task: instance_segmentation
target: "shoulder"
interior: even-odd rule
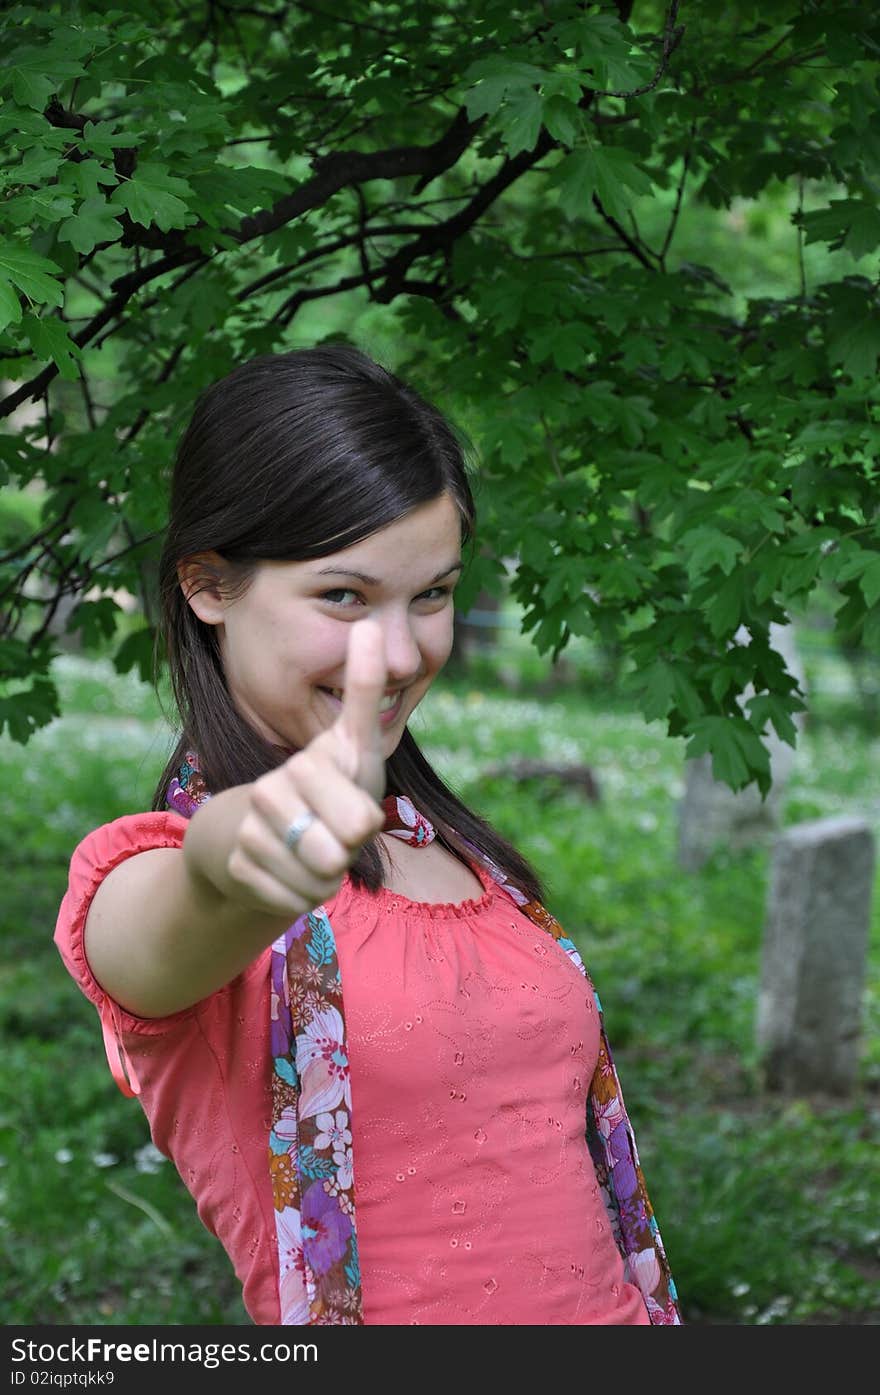
[[[97,827],[85,835],[74,850],[71,860],[71,876],[77,875],[88,869],[117,863],[138,852],[158,847],[181,847],[188,821],[172,811],[157,811],[126,815]]]
[[[85,956],[83,941],[84,926],[95,895],[111,872],[139,854],[162,849],[178,849],[182,847],[188,821],[179,815],[163,811],[126,815],[92,830],[78,844],[71,857],[67,890],[60,906],[54,936],[55,942],[68,970],[88,997],[96,1004],[104,994],[92,976]]]

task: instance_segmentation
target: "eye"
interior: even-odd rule
[[[345,604],[342,602],[336,601],[331,598],[335,597],[349,595],[357,595],[358,593],[347,588],[334,590],[323,593],[320,598],[328,601],[332,604]]]
[[[353,590],[348,586],[344,587],[340,586],[333,591],[322,591],[321,600],[333,605],[350,605],[354,602],[345,598],[352,597],[356,600],[364,600],[359,591]],[[452,586],[430,586],[427,591],[416,597],[416,601],[428,601],[428,603],[436,603],[443,600],[452,595]]]

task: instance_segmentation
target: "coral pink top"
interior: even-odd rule
[[[375,896],[355,889],[348,877],[325,907],[336,937],[348,1028],[354,1140],[343,1109],[325,1117],[337,1151],[357,1156],[356,1196],[365,1321],[370,1324],[645,1324],[650,1320],[639,1290],[626,1282],[584,1135],[586,1094],[596,1066],[600,1028],[590,986],[560,948],[516,908],[483,867],[473,866],[485,889],[482,898],[453,905],[416,903],[384,889]],[[83,927],[92,896],[105,875],[127,856],[156,847],[181,847],[188,822],[171,812],[125,816],[90,833],[75,851],[54,937],[70,973],[101,1014],[112,1065],[114,1034],[124,1048],[156,1146],[173,1160],[207,1228],[218,1236],[236,1267],[248,1313],[258,1325],[279,1323],[278,1260],[266,1145],[271,1120],[269,1010],[271,946],[236,979],[197,1005],[163,1019],[136,1019],[108,998],[90,972],[83,948]]]

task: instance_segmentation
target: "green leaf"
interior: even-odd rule
[[[729,664],[725,664],[716,669],[711,678],[710,687],[712,695],[716,703],[720,703],[737,677],[735,668]]]
[[[485,439],[494,443],[502,459],[516,470],[534,450],[534,442],[531,434],[527,429],[516,417],[509,416],[500,418],[491,434],[487,433]]]
[[[765,732],[768,723],[771,723],[780,739],[793,746],[796,742],[797,730],[791,715],[780,696],[773,694],[761,694],[749,698],[746,703],[753,726],[758,732]]]
[[[14,100],[22,106],[42,111],[47,104],[49,99],[56,90],[56,82],[43,74],[24,67],[13,67],[11,71]]]
[[[594,148],[592,153],[595,173],[595,191],[606,210],[619,220],[626,216],[632,200],[627,197],[627,189],[636,195],[651,193],[652,185],[650,178],[638,168],[632,156],[623,149],[608,147]]]
[[[552,96],[544,100],[543,109],[543,123],[551,135],[563,145],[572,146],[579,137],[583,126],[583,116],[575,103],[562,96]]]
[[[37,674],[31,679],[30,688],[7,697],[0,697],[0,735],[7,727],[11,739],[25,745],[35,731],[45,726],[60,714],[57,690],[52,680],[47,675]]]
[[[638,599],[641,594],[640,577],[639,569],[633,565],[632,560],[622,556],[612,558],[603,564],[598,579],[599,587],[604,597],[618,597],[631,600]]]
[[[527,63],[520,62],[497,55],[473,63],[463,74],[463,82],[475,84],[466,95],[465,102],[469,119],[473,121],[498,110],[510,92],[536,86],[545,76],[544,70]]]
[[[22,315],[22,310],[18,295],[10,282],[5,279],[0,279],[0,333],[10,324],[20,322]]]
[[[600,74],[603,85],[615,90],[623,91],[642,85],[647,71],[644,58],[633,53],[633,46],[627,32],[614,15],[596,14],[585,17],[581,24],[581,43],[584,59],[594,64]]]
[[[136,668],[142,681],[151,683],[153,676],[153,660],[155,637],[153,629],[148,626],[138,629],[129,634],[120,645],[113,659],[114,668],[121,674]]]
[[[44,361],[54,361],[57,365],[62,378],[75,381],[79,377],[76,360],[82,357],[82,350],[71,339],[65,325],[56,317],[39,318],[30,314],[25,314],[23,324],[25,332],[37,358]]]
[[[85,199],[80,205],[76,213],[61,224],[58,233],[59,240],[70,242],[79,254],[88,254],[98,244],[116,242],[122,235],[123,227],[113,215],[114,210],[110,203],[100,195]]]
[[[27,151],[20,162],[10,174],[10,180],[14,177],[15,182],[20,185],[38,186],[45,192],[47,186],[51,185],[57,173],[64,165],[62,153],[51,148],[51,144],[47,141],[48,149],[39,149],[33,148]],[[32,187],[30,192],[35,193],[36,189]]]
[[[536,362],[543,362],[550,358],[561,371],[579,371],[583,368],[587,354],[598,346],[596,335],[589,326],[576,322],[559,325],[555,321],[549,324],[542,324],[539,329],[529,336],[529,346]]]
[[[643,709],[646,720],[651,721],[665,718],[673,702],[675,689],[674,670],[668,662],[658,659],[647,667],[639,676],[639,685],[643,693]]]
[[[201,217],[213,226],[228,224],[230,220],[230,211],[238,216],[247,215],[274,201],[289,190],[291,181],[276,171],[247,167],[231,167],[217,163],[188,176]]]
[[[4,85],[11,79],[14,100],[22,106],[42,112],[51,96],[58,91],[63,82],[84,74],[85,70],[75,58],[63,54],[58,44],[42,48],[30,45],[15,50],[10,57],[9,65],[3,73]]]
[[[741,622],[745,593],[745,576],[742,570],[736,570],[717,589],[706,607],[706,616],[712,633],[717,640],[733,633]]]
[[[109,206],[122,206],[127,209],[133,221],[147,227],[154,223],[163,231],[186,226],[190,214],[182,196],[193,194],[185,179],[169,174],[161,165],[144,161],[130,179],[122,183],[115,191]]]
[[[545,100],[545,108],[548,102],[560,97],[564,99],[572,107],[577,108],[582,96],[582,87],[579,77],[573,72],[556,71],[545,75],[541,85],[542,94]],[[578,124],[581,125],[581,113],[578,111]]]
[[[584,215],[595,192],[607,212],[618,219],[625,218],[631,201],[627,193],[627,189],[634,195],[649,194],[653,187],[650,178],[638,168],[631,153],[619,148],[594,146],[590,149],[573,151],[554,170],[548,182],[549,187],[560,187],[559,202],[564,211],[574,218]]]
[[[876,553],[860,547],[853,539],[843,539],[838,547],[828,552],[822,559],[822,574],[835,581],[839,587],[854,579],[860,578],[868,567],[878,560]]]
[[[866,604],[869,608],[875,606],[880,598],[880,556],[875,556],[874,560],[868,563],[862,573],[859,584],[864,595]]]
[[[813,552],[807,553],[798,559],[787,561],[779,579],[779,583],[785,597],[790,600],[800,593],[811,591],[822,561],[822,555],[817,548]]]
[[[718,567],[728,576],[745,549],[742,543],[717,529],[707,526],[701,526],[686,533],[681,537],[681,544],[686,554],[685,566],[692,581],[698,579],[714,567]]]
[[[676,704],[679,709],[689,721],[697,720],[704,712],[704,705],[695,687],[688,677],[683,666],[677,666],[672,671],[674,696]]]
[[[829,341],[829,357],[832,362],[840,364],[844,371],[856,379],[873,378],[876,372],[877,358],[880,353],[880,318],[870,315],[866,312],[863,318],[838,331]]]
[[[736,791],[756,779],[763,794],[771,788],[769,755],[754,729],[745,718],[708,715],[697,719],[691,725],[692,736],[685,753],[689,759],[708,753],[712,755],[713,775]]]
[[[87,120],[79,140],[84,148],[107,159],[112,159],[115,150],[136,146],[140,139],[138,135],[117,130],[117,125],[115,121],[106,120],[97,122]]]
[[[828,207],[795,216],[794,221],[804,228],[806,243],[822,240],[828,242],[834,251],[844,245],[854,257],[859,258],[873,251],[880,243],[880,213],[874,203],[861,199],[847,198],[830,201]]]
[[[85,645],[92,648],[97,647],[103,639],[110,638],[114,635],[118,618],[122,611],[117,602],[108,596],[103,596],[93,601],[82,601],[75,608],[68,619],[67,632],[80,631]]]
[[[843,243],[852,219],[852,211],[857,203],[854,199],[830,200],[828,207],[795,215],[792,221],[803,228],[807,244],[817,241],[826,241],[838,247]]]
[[[543,104],[538,94],[531,89],[513,97],[502,110],[499,119],[503,140],[509,154],[513,156],[525,150],[531,151],[536,144],[541,127],[543,111]]]
[[[7,201],[4,210],[8,226],[18,228],[27,225],[33,231],[42,226],[54,226],[59,220],[72,212],[74,202],[70,196],[59,193],[56,189],[31,190]]]
[[[861,203],[853,215],[849,230],[845,239],[844,245],[854,258],[860,258],[875,250],[880,243],[880,212],[873,204]]]
[[[93,199],[100,196],[100,186],[116,185],[118,181],[116,174],[94,159],[87,159],[76,162],[65,162],[60,175],[61,182],[75,187],[83,199]]]
[[[547,181],[547,187],[559,187],[559,205],[570,218],[576,219],[588,214],[596,180],[595,165],[590,150],[576,150],[565,157],[555,168]]]
[[[0,277],[12,282],[34,303],[48,303],[55,306],[62,306],[65,294],[60,284],[47,273],[61,272],[61,268],[54,262],[37,254],[18,244],[4,242],[0,244]]]

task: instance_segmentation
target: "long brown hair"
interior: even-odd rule
[[[244,719],[229,695],[214,628],[198,619],[182,593],[177,564],[199,553],[215,551],[228,563],[234,593],[244,594],[262,561],[307,561],[346,548],[445,493],[460,511],[463,547],[473,542],[476,514],[463,441],[439,411],[391,373],[351,346],[335,344],[254,358],[202,392],[177,451],[172,482],[169,519],[159,570],[160,628],[182,732],[155,790],[153,809],[164,810],[167,786],[189,750],[197,750],[206,785],[213,793],[257,779],[286,758]],[[487,822],[465,806],[432,768],[407,728],[386,766],[388,794],[406,794],[433,825],[439,842],[469,865],[473,859],[462,841],[466,838],[498,865],[531,899],[543,901],[543,887],[532,866]],[[372,838],[349,869],[353,884],[375,892],[383,883],[381,845]]]

